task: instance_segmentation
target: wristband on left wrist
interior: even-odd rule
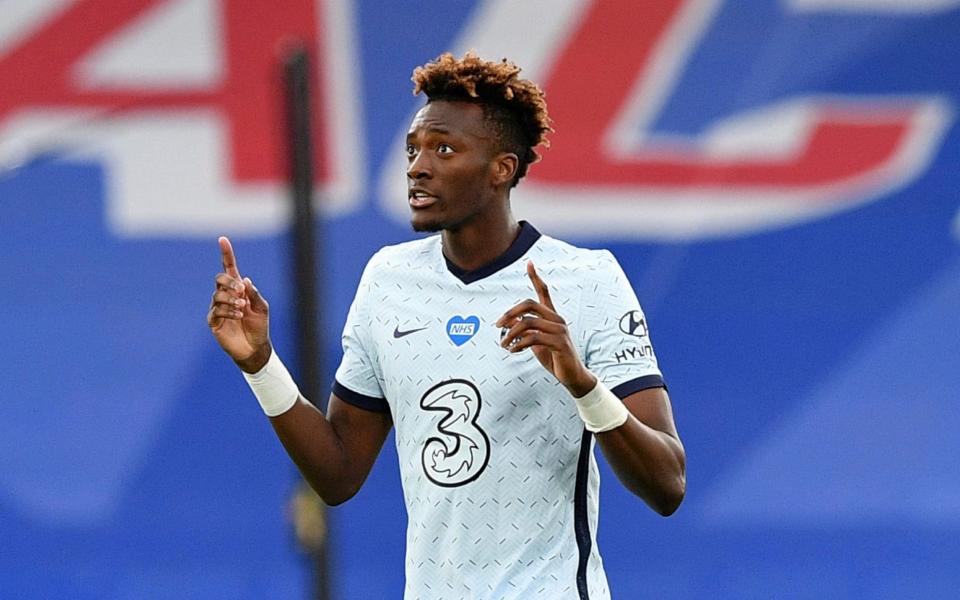
[[[629,412],[620,398],[615,395],[598,379],[593,389],[583,396],[574,398],[579,415],[584,422],[587,430],[596,433],[612,430],[624,424],[629,419]]]

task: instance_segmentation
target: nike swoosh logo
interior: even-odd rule
[[[405,331],[401,331],[398,326],[393,333],[393,337],[397,339],[401,338],[408,335],[427,329],[427,327],[424,327]]]

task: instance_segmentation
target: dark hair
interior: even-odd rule
[[[538,145],[550,146],[545,134],[552,132],[543,91],[533,82],[519,77],[520,68],[504,59],[500,62],[485,61],[468,51],[461,60],[448,53],[444,53],[434,61],[417,68],[413,71],[414,95],[424,93],[429,101],[442,100],[463,101],[477,103],[482,107],[486,121],[491,125],[501,150],[515,153],[519,159],[519,166],[510,187],[514,187],[527,172],[529,165],[540,160],[540,155],[533,149]]]

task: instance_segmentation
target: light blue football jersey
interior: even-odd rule
[[[525,269],[530,259],[549,288],[554,305],[566,321],[583,363],[621,399],[642,389],[664,385],[640,304],[621,268],[610,252],[582,249],[540,234],[529,223],[521,223],[521,234],[506,253],[489,266],[466,273],[444,259],[440,235],[384,248],[372,257],[363,274],[343,332],[343,354],[333,391],[343,400],[365,409],[392,413],[404,495],[408,518],[405,599],[491,598],[602,599],[610,596],[596,540],[599,480],[591,435],[586,431],[570,395],[528,350],[514,355],[499,347],[502,331],[494,324],[505,311],[524,299],[537,297]]]

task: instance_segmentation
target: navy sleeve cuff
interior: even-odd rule
[[[647,389],[657,387],[662,387],[666,389],[666,385],[663,379],[660,375],[647,375],[627,381],[618,385],[611,389],[612,393],[622,400],[634,393]]]
[[[389,406],[386,400],[383,398],[368,396],[355,392],[347,388],[335,380],[332,387],[332,392],[338,397],[349,404],[365,410],[384,413],[389,412]]]

